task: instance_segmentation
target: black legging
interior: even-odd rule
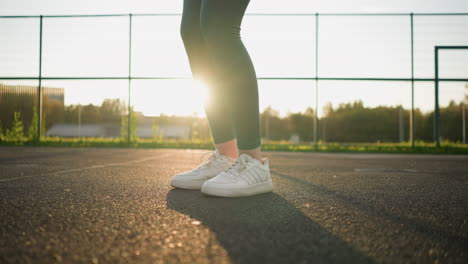
[[[246,9],[250,0],[184,0],[183,14],[181,24],[181,34],[188,57],[193,77],[207,84],[209,100],[204,105],[214,143],[219,144],[237,138],[237,145],[240,150],[253,149],[261,145],[260,134],[259,105],[258,88],[256,74],[251,59],[240,38],[240,26]]]

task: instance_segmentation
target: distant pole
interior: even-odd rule
[[[132,15],[130,12],[129,17],[129,52],[128,73],[128,120],[127,129],[128,129],[127,136],[127,140],[129,144],[131,140],[131,106],[130,102],[131,96],[131,68],[132,48]]]
[[[80,139],[81,135],[81,109],[82,111],[81,106],[81,104],[79,104],[78,107],[78,136]]]
[[[326,120],[325,122],[326,118],[324,121],[323,119],[321,123],[322,131],[322,142],[325,143],[327,139],[326,138]]]
[[[411,26],[411,101],[410,122],[410,129],[409,127],[410,135],[411,147],[414,148],[414,119],[414,17],[413,13],[410,14]]]
[[[463,140],[463,144],[466,144],[466,126],[465,109],[465,103],[467,103],[468,96],[465,93],[465,97],[463,101],[462,102],[462,130],[463,134],[462,138]],[[465,88],[468,89],[468,82],[466,85],[465,83]]]
[[[314,129],[314,144],[317,145],[318,143],[318,92],[319,88],[318,75],[318,67],[319,47],[319,13],[316,13],[316,48],[315,52],[316,56],[315,67],[316,72],[315,73],[316,77],[315,78],[315,92],[316,90],[315,99],[315,108]]]
[[[270,119],[269,116],[270,114],[268,110],[266,111],[265,112],[265,129],[266,127],[265,135],[268,142],[270,139],[270,135],[269,131],[270,133],[269,120]]]
[[[402,108],[400,105],[399,112],[399,141],[402,142],[404,141],[404,129],[403,112]]]
[[[440,120],[439,99],[439,86],[438,65],[438,47],[435,47],[435,101],[434,122],[434,138],[437,147],[440,147],[440,123],[439,125]]]
[[[463,137],[462,135],[463,144],[466,144],[466,129],[465,112],[465,104],[463,101],[462,106],[462,129]]]
[[[39,72],[38,81],[37,102],[37,108],[38,122],[37,133],[38,137],[37,139],[39,142],[41,138],[42,118],[42,45],[43,25],[43,17],[41,14],[40,19],[39,40]]]

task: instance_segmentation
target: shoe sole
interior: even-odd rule
[[[240,197],[256,195],[265,193],[273,191],[273,185],[271,180],[269,181],[255,184],[249,186],[245,188],[240,188],[232,189],[222,188],[215,186],[203,185],[201,189],[202,193],[207,195],[221,197]]]
[[[172,180],[170,184],[172,186],[176,188],[183,189],[201,189],[202,186],[205,181],[206,180],[200,181],[188,181]]]

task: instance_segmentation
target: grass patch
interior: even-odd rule
[[[468,145],[454,142],[442,142],[440,147],[436,147],[434,143],[420,142],[416,142],[413,148],[409,142],[399,143],[320,143],[316,145],[311,143],[294,144],[283,141],[271,141],[262,144],[262,150],[267,151],[282,151],[305,152],[334,152],[357,153],[405,153],[448,154],[468,154]],[[172,140],[159,141],[143,139],[139,139],[132,143],[129,143],[120,139],[100,138],[73,138],[43,137],[40,142],[34,141],[27,138],[8,140],[4,138],[0,140],[0,146],[34,146],[57,147],[96,147],[119,148],[164,148],[187,149],[213,149],[213,145],[211,141],[205,140],[194,140],[190,141]]]

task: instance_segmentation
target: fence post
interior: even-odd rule
[[[439,101],[439,81],[438,66],[439,58],[438,60],[439,47],[436,46],[434,50],[435,54],[435,101],[434,122],[434,141],[436,142],[436,146],[440,148],[440,123],[439,125],[440,120]]]
[[[42,134],[41,136],[42,120],[42,69],[42,45],[43,25],[43,17],[41,14],[40,19],[39,40],[39,66],[38,81],[37,102],[37,109],[38,121],[37,134],[38,136],[37,141],[40,141]]]
[[[132,111],[130,98],[131,100],[131,69],[132,49],[132,15],[130,12],[129,17],[129,54],[128,61],[129,59],[128,70],[128,115],[127,130],[128,128],[127,135],[127,140],[129,144],[131,141],[131,113]]]
[[[410,135],[411,147],[414,148],[414,126],[415,128],[414,121],[414,70],[414,14],[412,13],[410,14],[411,26],[411,102],[410,123]]]
[[[463,102],[462,105],[462,134],[463,132],[462,136],[462,140],[463,144],[466,144],[466,129],[465,112],[465,102]]]
[[[399,139],[400,143],[405,141],[404,130],[404,116],[403,118],[404,112],[403,107],[404,106],[400,105],[399,110]]]
[[[315,100],[315,108],[314,129],[314,144],[317,145],[318,143],[318,91],[319,87],[318,80],[318,71],[319,41],[319,13],[316,13],[316,30],[315,28],[316,34],[316,45],[315,56],[316,54],[315,68],[316,72],[315,73],[315,83],[316,89]]]

